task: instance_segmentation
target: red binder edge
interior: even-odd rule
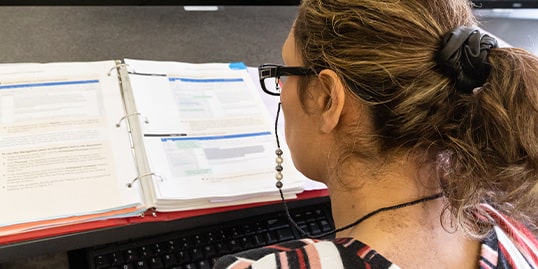
[[[240,205],[205,209],[173,212],[158,212],[154,215],[148,214],[143,217],[135,217],[111,219],[96,221],[82,223],[33,231],[10,235],[0,237],[0,244],[7,244],[38,239],[63,235],[74,233],[113,227],[124,225],[139,223],[163,221],[168,221],[210,214],[260,206],[279,203],[279,201],[266,202]],[[324,189],[320,190],[305,191],[297,196],[297,200],[304,200],[319,197],[329,196],[328,190]]]

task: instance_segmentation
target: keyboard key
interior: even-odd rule
[[[155,257],[150,259],[149,260],[149,264],[151,269],[164,269],[164,266],[160,257]]]
[[[197,269],[195,263],[188,263],[190,264],[186,264],[181,267],[184,269]]]
[[[167,269],[173,266],[177,266],[178,264],[178,262],[176,256],[172,254],[166,254],[162,256],[163,258],[163,263]]]
[[[214,233],[212,232],[208,232],[205,237],[206,237],[206,243],[212,244],[216,243],[218,239]]]
[[[285,228],[289,228],[289,224],[288,224],[287,220],[279,218],[275,218],[267,220],[267,226],[269,230],[275,230]]]
[[[263,246],[267,244],[267,241],[264,235],[262,234],[255,234],[253,238],[253,242],[256,247]]]
[[[203,254],[201,250],[202,249],[194,248],[192,249],[191,250],[191,259],[194,261],[199,260],[203,258]]]
[[[264,235],[266,236],[266,240],[267,244],[273,244],[279,241],[278,240],[278,239],[273,232],[268,232]]]
[[[239,240],[243,249],[250,249],[254,247],[254,245],[251,237],[243,237],[239,239]]]
[[[207,240],[200,235],[198,234],[193,237],[193,243],[195,247],[198,247],[206,243]]]
[[[247,236],[254,235],[255,234],[255,230],[254,227],[248,224],[244,225],[243,225],[241,229],[242,229],[242,234],[243,236]]]
[[[110,262],[107,256],[105,255],[99,255],[94,258],[94,264],[98,267],[96,268],[101,268],[106,267],[110,265]]]
[[[194,244],[190,238],[186,237],[183,237],[178,240],[178,247],[181,249],[185,249],[194,247]]]
[[[198,269],[211,269],[210,263],[206,260],[202,260],[197,263],[198,265]]]
[[[163,253],[162,249],[161,244],[157,243],[150,245],[151,254],[154,256],[158,256],[163,254]]]
[[[176,251],[176,257],[179,264],[180,262],[180,264],[189,262],[191,259],[189,253],[187,253],[187,250]]]
[[[141,260],[134,263],[134,268],[137,269],[150,269],[149,265],[145,260]]]
[[[254,224],[254,229],[256,234],[259,234],[267,231],[267,227],[260,222],[258,221],[257,220]]]
[[[320,228],[316,222],[311,222],[308,224],[310,232],[315,235],[316,234],[317,234],[321,233],[321,229]]]
[[[217,241],[220,241],[229,239],[227,235],[224,230],[218,230],[214,235]]]
[[[121,253],[115,252],[117,253],[112,253],[109,258],[112,264],[121,264],[125,262],[123,255]]]
[[[139,258],[136,252],[132,249],[128,249],[124,252],[125,258],[125,262],[133,262],[139,259]]]
[[[239,232],[239,230],[235,227],[232,228],[226,231],[227,235],[227,238],[236,238],[241,237],[241,232]]]
[[[286,229],[280,229],[276,231],[276,234],[279,241],[287,241],[293,239],[294,239],[294,237],[291,231],[292,230]]]
[[[331,230],[332,228],[328,221],[326,220],[321,220],[320,223],[321,229],[323,232],[327,232]]]
[[[233,253],[237,252],[241,250],[241,246],[239,242],[237,240],[233,239],[231,239],[230,241],[229,239],[228,246],[229,252]]]
[[[142,246],[138,248],[138,252],[140,256],[140,258],[147,258],[151,257],[151,252],[150,252],[148,247],[146,246]]]
[[[326,220],[327,218],[325,214],[322,209],[317,209],[314,211],[314,215],[315,215],[317,220]]]
[[[204,257],[209,258],[213,257],[217,255],[217,252],[213,245],[207,245],[202,247]]]
[[[163,244],[163,251],[166,253],[171,253],[175,251],[176,251],[177,248],[175,243],[174,240],[169,240],[164,243]]]
[[[229,254],[231,253],[229,248],[228,245],[223,242],[220,242],[215,245],[215,250],[217,251],[218,255],[224,255]]]

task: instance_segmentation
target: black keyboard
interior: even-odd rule
[[[113,243],[108,245],[92,247],[84,250],[89,268],[102,269],[162,269],[167,268],[190,269],[209,269],[220,256],[241,251],[295,239],[301,238],[299,233],[288,220],[285,213],[281,211],[252,216],[243,219],[187,230],[176,231],[152,237]],[[291,216],[300,227],[314,236],[334,229],[329,202],[290,209]]]

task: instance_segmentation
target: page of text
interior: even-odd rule
[[[127,129],[123,124],[116,128],[116,123],[124,116],[123,105],[116,75],[106,74],[115,63],[111,61],[82,64],[23,64],[12,66],[0,66],[0,202],[4,205],[0,211],[3,217],[0,226],[101,212],[113,209],[133,206],[140,203],[138,190],[129,190],[125,185],[136,176],[136,168],[132,153]]]
[[[145,134],[157,135],[165,134],[208,135],[219,135],[235,133],[248,133],[272,130],[272,120],[246,68],[240,65],[234,66],[223,64],[205,64],[197,65],[177,63],[163,63],[154,67],[151,62],[130,62],[133,69],[131,79],[138,111],[147,119],[149,123],[142,123]]]
[[[279,199],[278,191],[275,185],[275,156],[276,142],[274,132],[274,122],[247,67],[240,63],[222,63],[196,64],[131,60],[125,60],[129,66],[130,78],[137,110],[145,117],[140,118],[144,136],[144,142],[151,171],[159,175],[150,179],[154,183],[157,199],[165,203],[175,200],[180,200],[180,206],[190,200],[203,199],[214,201],[229,201],[242,198],[271,196]],[[285,193],[293,194],[303,190],[304,182],[303,177],[295,176],[291,168],[284,189]],[[289,167],[294,167],[288,157]]]

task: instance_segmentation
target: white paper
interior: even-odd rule
[[[115,128],[116,123],[124,114],[117,76],[108,76],[108,70],[115,65],[113,61],[90,63],[75,63],[0,65],[0,202],[3,206],[0,210],[2,217],[1,226],[25,222],[52,219],[102,212],[111,209],[123,208],[139,204],[139,190],[126,188],[126,184],[136,176],[136,170],[130,147],[128,132],[125,127]]]
[[[132,74],[131,81],[138,111],[146,117],[149,123],[141,123],[145,136],[144,143],[152,171],[160,176],[153,178],[158,199],[167,200],[176,199],[181,200],[206,198],[210,201],[220,201],[266,195],[272,195],[279,198],[275,182],[275,156],[276,143],[274,133],[274,121],[260,95],[259,87],[254,82],[246,67],[230,68],[229,64],[187,64],[181,63],[126,60]],[[303,190],[304,180],[293,168],[285,175],[284,192],[295,193]],[[284,167],[293,167],[289,158]]]

